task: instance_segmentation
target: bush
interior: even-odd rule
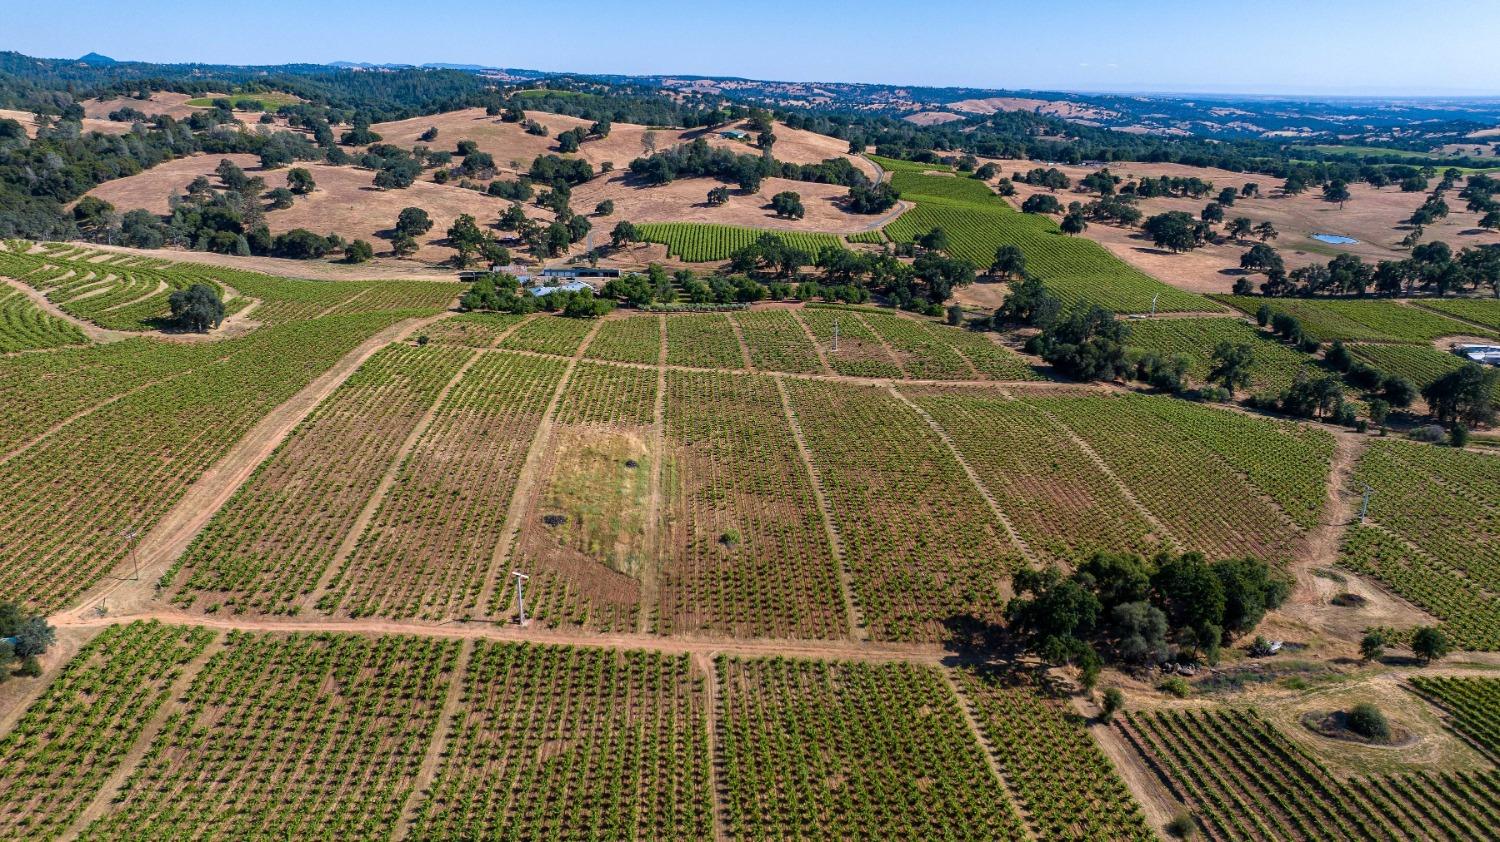
[[[1101,705],[1102,717],[1105,722],[1110,721],[1115,713],[1124,708],[1125,700],[1122,691],[1115,687],[1110,687],[1104,691]]]
[[[1409,433],[1409,437],[1414,440],[1427,443],[1436,443],[1442,441],[1445,436],[1445,431],[1440,425],[1430,424],[1414,429]]]
[[[1373,740],[1385,740],[1390,738],[1390,728],[1385,716],[1371,703],[1361,703],[1354,706],[1346,715],[1346,724],[1350,731]]]
[[[1163,680],[1157,685],[1157,689],[1161,691],[1177,698],[1185,698],[1191,694],[1191,687],[1185,679],[1179,676],[1172,676]]]
[[[1455,424],[1450,432],[1449,441],[1452,447],[1461,449],[1467,446],[1469,439],[1469,431],[1467,427],[1462,424]]]
[[[344,251],[346,263],[361,263],[372,259],[374,255],[373,248],[370,243],[361,239],[356,239],[345,247]]]
[[[42,677],[43,671],[39,660],[35,655],[25,657],[17,674],[23,677],[34,678]]]
[[[1198,396],[1200,400],[1211,402],[1222,403],[1230,400],[1231,396],[1228,390],[1222,387],[1214,385],[1207,385],[1202,387],[1198,391]]]
[[[1196,833],[1196,825],[1190,813],[1185,811],[1177,814],[1165,825],[1165,829],[1169,835],[1179,838],[1189,838]]]

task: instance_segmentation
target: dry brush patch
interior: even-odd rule
[[[608,631],[635,629],[640,600],[640,576],[649,552],[646,523],[651,472],[655,467],[648,442],[653,421],[657,375],[654,369],[617,366],[579,362],[558,404],[555,426],[536,495],[527,502],[514,567],[530,576],[525,586],[528,616],[549,626],[575,625]],[[508,586],[496,593],[496,603],[504,603],[511,594]],[[655,319],[637,319],[656,328]]]

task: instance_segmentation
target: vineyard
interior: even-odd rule
[[[586,351],[587,359],[654,364],[658,361],[662,345],[661,330],[661,316],[647,317],[626,316],[605,321]]]
[[[709,710],[702,675],[694,671],[687,657],[644,652],[479,642],[462,679],[457,714],[447,732],[445,749],[428,797],[422,801],[409,837],[422,840],[655,839],[711,839],[711,775],[705,721]]]
[[[45,610],[64,606],[128,555],[128,531],[146,534],[188,488],[258,421],[373,334],[399,320],[399,314],[379,313],[354,316],[335,316],[292,325],[258,329],[245,337],[205,346],[207,365],[133,389],[89,415],[86,423],[66,426],[0,465],[0,592]]]
[[[223,357],[224,347],[205,344],[181,344],[156,342],[134,337],[117,343],[80,348],[67,348],[44,353],[18,355],[0,359],[0,449],[8,453],[16,446],[33,441],[55,426],[145,386],[179,376],[193,368],[209,364]]]
[[[215,634],[202,629],[180,629],[147,621],[107,628],[68,662],[45,692],[0,741],[0,840],[56,838],[78,818],[139,736],[148,720],[168,699],[169,691],[185,665],[206,648]]]
[[[831,508],[853,584],[855,601],[872,637],[887,640],[937,641],[998,617],[1002,583],[1021,559],[984,500],[942,441],[916,413],[885,389],[791,380],[785,384]]]
[[[815,256],[825,247],[844,248],[839,234],[772,230],[703,223],[643,223],[636,226],[641,240],[666,245],[669,255],[687,262],[718,262],[728,260],[734,252],[752,244],[762,236],[770,234],[789,246]]]
[[[1098,551],[1130,551],[1148,554],[1166,543],[1107,473],[1075,446],[1055,421],[1028,402],[974,392],[956,391],[913,392],[914,400],[940,424],[992,494],[1024,541],[1036,552],[1051,560],[1076,564]]]
[[[849,234],[844,237],[846,242],[852,244],[859,244],[880,245],[888,241],[882,229],[871,229],[873,230]]]
[[[1490,328],[1500,333],[1500,301],[1493,299],[1464,298],[1460,299],[1440,299],[1426,299],[1416,302],[1418,306],[1430,309]]]
[[[425,334],[431,342],[470,348],[488,349],[517,325],[528,320],[527,316],[502,313],[470,312],[442,320],[425,328]],[[541,318],[532,315],[530,319]]]
[[[1322,487],[1312,478],[1326,474],[1332,438],[1323,432],[1310,439],[1293,436],[1290,427],[1252,420],[1224,411],[1153,397],[1118,397],[1038,398],[1033,405],[1057,418],[1081,438],[1169,531],[1181,547],[1219,557],[1248,554],[1276,559],[1289,559],[1295,534],[1292,521],[1307,524],[1316,518]],[[1264,494],[1283,504],[1279,508],[1263,498]]]
[[[394,482],[353,551],[317,603],[322,611],[341,609],[356,617],[373,615],[438,619],[466,616],[477,609],[515,486],[545,411],[559,385],[565,367],[560,360],[487,351],[438,406],[431,423],[397,471]]]
[[[1314,357],[1303,353],[1236,318],[1198,318],[1145,319],[1131,322],[1128,346],[1151,352],[1166,360],[1182,355],[1189,359],[1188,379],[1195,384],[1207,384],[1213,350],[1219,342],[1250,346],[1254,362],[1250,368],[1251,392],[1270,391],[1279,392],[1290,386],[1301,371],[1314,378],[1324,374]]]
[[[568,356],[573,355],[597,323],[592,320],[548,315],[544,314],[528,320],[501,341],[499,347],[503,349]],[[488,323],[490,330],[502,330],[491,314],[479,314],[474,317],[474,321]]]
[[[1385,373],[1404,377],[1420,388],[1463,366],[1465,360],[1454,354],[1441,351],[1426,345],[1358,344],[1349,347],[1351,354]]]
[[[1500,464],[1492,455],[1385,440],[1373,443],[1358,464],[1353,481],[1373,487],[1367,523],[1351,528],[1346,534],[1339,562],[1351,569],[1374,576],[1396,592],[1444,621],[1445,629],[1461,647],[1488,650],[1500,649],[1500,538],[1500,517],[1492,503],[1500,489]]]
[[[719,759],[723,769],[727,829],[731,839],[856,838],[883,839],[1019,840],[1027,837],[1002,785],[986,765],[984,751],[964,721],[958,699],[934,667],[902,663],[876,664],[720,657],[717,665],[720,690]]]
[[[922,174],[928,165],[914,165],[920,169],[898,168],[891,180],[904,199],[916,202],[916,206],[885,227],[885,232],[894,242],[910,242],[934,228],[942,227],[954,244],[951,255],[967,260],[981,271],[989,268],[999,245],[1016,245],[1026,256],[1028,270],[1042,279],[1051,291],[1066,303],[1089,302],[1122,313],[1148,312],[1155,306],[1156,312],[1211,311],[1217,308],[1205,298],[1165,285],[1125,264],[1092,240],[1064,235],[1048,216],[1016,212],[982,181],[955,176]]]
[[[1083,727],[1081,717],[1067,709],[1063,700],[1048,700],[1031,688],[1010,686],[999,676],[985,676],[969,671],[959,671],[960,687],[975,707],[978,720],[997,757],[1001,769],[1036,838],[1052,840],[1137,840],[1143,842],[1156,839],[1131,793],[1110,761]]]
[[[198,283],[208,284],[226,296],[225,314],[229,315],[249,304],[248,299],[226,295],[225,285],[208,276],[203,267],[187,268],[148,258],[90,250],[58,244],[43,244],[38,251],[22,251],[14,248],[0,249],[0,275],[16,279],[38,290],[68,314],[103,327],[121,330],[151,330],[169,313],[167,299],[171,292]]]
[[[1448,724],[1493,760],[1500,760],[1500,679],[1488,678],[1433,677],[1415,676],[1410,679],[1410,686],[1418,693],[1450,713]]]
[[[214,838],[372,839],[388,836],[408,795],[434,730],[459,650],[459,643],[434,638],[253,634],[231,630],[222,650],[213,655],[169,717],[105,816],[87,826],[79,838],[90,840],[152,840],[192,837],[211,827]]]
[[[666,362],[671,365],[696,367],[737,369],[745,367],[744,358],[733,324],[726,314],[674,314],[666,316]]]
[[[816,349],[791,309],[776,309],[745,312],[728,316],[739,328],[749,352],[753,366],[759,370],[799,373],[821,372],[823,368]]]
[[[208,524],[177,563],[191,571],[177,602],[188,606],[202,598],[224,600],[234,612],[249,609],[272,613],[295,613],[322,576],[404,440],[473,353],[434,345],[423,348],[400,345],[385,349],[364,364],[292,434]]]
[[[8,354],[20,351],[54,348],[70,345],[82,345],[88,341],[82,332],[66,321],[46,313],[22,292],[0,285],[0,354]]]
[[[1214,295],[1216,299],[1247,314],[1255,314],[1262,305],[1268,306],[1273,313],[1286,313],[1297,318],[1307,336],[1320,341],[1336,340],[1426,343],[1443,336],[1484,332],[1474,326],[1466,325],[1425,309],[1384,299],[1357,300],[1337,299],[1293,299],[1250,296]]]
[[[668,371],[665,410],[667,453],[663,533],[667,542],[660,561],[660,604],[656,625],[660,633],[716,632],[751,637],[841,637],[849,632],[835,562],[809,476],[802,463],[774,380],[766,377]]]
[[[897,360],[884,344],[882,339],[853,311],[808,305],[797,314],[824,348],[830,365],[838,374],[859,377],[899,379],[905,376]],[[836,351],[831,348],[836,325],[840,345]]]
[[[1118,729],[1189,806],[1200,829],[1209,839],[1417,839],[1462,840],[1488,838],[1500,823],[1500,772],[1471,773],[1422,771],[1340,779],[1252,710],[1217,709],[1130,714],[1116,720]]]

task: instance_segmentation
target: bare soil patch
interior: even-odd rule
[[[90,117],[85,117],[81,122],[83,133],[95,131],[107,134],[121,135],[129,133],[132,124],[127,122],[117,122],[104,119],[97,119]],[[36,115],[30,112],[7,109],[0,109],[0,119],[13,119],[21,124],[28,137],[35,137],[37,128]]]

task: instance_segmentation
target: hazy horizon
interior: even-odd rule
[[[1500,97],[1500,54],[1489,41],[1500,28],[1500,4],[1464,11],[1464,25],[1444,32],[1410,27],[1410,6],[1390,0],[1325,0],[1314,7],[1288,0],[1266,0],[1234,8],[1208,7],[1177,0],[1155,2],[1148,13],[1118,0],[1084,0],[1065,9],[1010,3],[954,4],[950,15],[917,14],[890,0],[870,0],[853,13],[829,3],[768,0],[750,13],[675,0],[662,0],[621,11],[616,4],[577,0],[562,13],[552,6],[510,4],[457,11],[464,25],[416,19],[409,5],[383,0],[331,0],[318,6],[316,18],[292,0],[264,0],[256,6],[256,26],[240,27],[243,5],[204,0],[183,15],[181,4],[157,0],[71,3],[64,27],[55,11],[33,3],[13,12],[0,47],[39,57],[74,58],[93,51],[124,61],[253,65],[300,63],[469,64],[585,74],[716,76],[777,81],[832,82],[1092,93],[1346,97]],[[279,22],[266,38],[246,37],[269,21]],[[223,21],[206,30],[204,20]]]

